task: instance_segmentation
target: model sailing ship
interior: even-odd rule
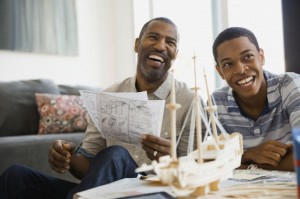
[[[212,105],[212,100],[208,88],[205,71],[204,75],[208,99],[208,105],[204,111],[200,103],[197,91],[198,89],[196,81],[196,66],[195,61],[196,57],[194,56],[195,87],[193,88],[195,93],[193,103],[190,110],[192,110],[191,128],[196,127],[197,150],[189,152],[187,156],[177,158],[176,151],[176,110],[181,106],[175,102],[175,92],[174,79],[172,82],[171,99],[171,103],[166,105],[171,114],[171,155],[160,157],[158,163],[155,159],[151,165],[143,165],[135,170],[137,172],[141,172],[153,170],[156,174],[160,182],[171,187],[177,196],[200,196],[204,195],[209,191],[218,191],[220,181],[230,178],[233,174],[233,170],[240,166],[243,149],[242,135],[238,133],[227,134],[215,115],[216,107]],[[204,139],[202,141],[201,125],[204,124],[206,128]],[[192,146],[194,141],[191,139],[189,143],[189,148]],[[217,132],[217,126],[221,132],[219,136]],[[205,110],[209,114],[209,119],[206,117]],[[189,137],[194,137],[191,133]]]

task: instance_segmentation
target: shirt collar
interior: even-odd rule
[[[128,87],[128,92],[138,92],[136,88],[136,74],[134,77],[130,79],[129,88]]]
[[[155,98],[164,100],[165,99],[166,99],[170,92],[171,88],[172,78],[172,76],[169,72],[166,79],[160,86],[159,86],[157,90],[156,90],[152,93],[148,94],[148,96],[153,96]],[[136,88],[136,76],[133,77],[135,78],[131,78],[130,83],[129,93],[130,92],[138,92]]]
[[[267,87],[267,91],[268,105],[270,108],[270,109],[274,109],[272,108],[277,107],[280,102],[280,95],[281,97],[279,85],[280,83],[280,76],[273,74],[267,71],[264,71],[264,75],[266,80]]]
[[[233,90],[232,88],[228,86],[229,89],[228,90],[227,94],[228,106],[231,107],[238,107],[238,106],[234,97]]]
[[[168,73],[166,80],[161,84],[157,90],[152,93],[155,96],[159,99],[166,99],[169,94],[171,90],[172,78],[172,74]]]

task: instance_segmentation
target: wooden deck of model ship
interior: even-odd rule
[[[220,149],[216,151],[215,145],[207,142],[204,142],[202,146],[204,162],[202,163],[198,163],[195,157],[197,152],[192,153],[187,156],[181,157],[174,162],[170,156],[164,156],[159,159],[159,162],[153,161],[151,165],[144,165],[136,170],[138,171],[136,172],[153,170],[156,174],[162,184],[171,186],[177,196],[199,196],[204,195],[209,191],[218,191],[220,181],[227,179],[231,177],[234,169],[240,166],[241,156],[241,137],[239,133],[234,133],[226,140],[220,137]]]
[[[160,182],[171,187],[177,196],[200,196],[204,195],[209,191],[218,191],[220,181],[230,178],[233,174],[234,169],[240,166],[243,149],[242,135],[238,133],[227,134],[224,130],[217,136],[217,125],[221,130],[222,128],[215,115],[216,108],[212,105],[212,101],[207,86],[206,74],[205,76],[205,80],[208,97],[208,105],[205,110],[207,111],[210,118],[209,121],[200,114],[199,101],[197,92],[196,81],[195,82],[195,95],[193,107],[195,110],[195,124],[197,136],[197,149],[186,156],[177,158],[176,151],[176,122],[176,110],[181,106],[175,102],[175,95],[174,80],[172,84],[171,97],[171,103],[166,106],[169,110],[171,114],[171,156],[164,156],[159,158],[158,163],[155,159],[150,165],[143,165],[139,168],[136,169],[136,172],[148,171],[153,170],[156,174]],[[203,141],[202,142],[201,121],[205,126],[207,130]],[[207,136],[208,134],[212,136]]]

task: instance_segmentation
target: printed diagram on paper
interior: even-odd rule
[[[104,138],[109,138],[132,144],[140,143],[141,134],[145,133],[149,134],[160,135],[162,119],[164,110],[165,100],[147,100],[147,96],[145,92],[141,93],[112,93],[102,92],[98,93],[85,91],[81,91],[82,98],[95,125],[99,130]]]
[[[82,98],[85,106],[89,114],[90,114],[91,118],[98,130],[100,130],[100,128],[99,124],[100,124],[97,113],[97,105],[96,98],[97,94],[101,94],[106,92],[99,92],[83,90],[81,90],[79,91]],[[148,100],[146,91],[142,92],[138,92],[134,93],[130,92],[114,93],[110,92],[107,92],[105,93],[113,96],[117,96],[125,98],[141,100]]]

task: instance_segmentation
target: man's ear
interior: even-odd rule
[[[134,50],[137,54],[139,42],[139,38],[136,38],[135,41]]]
[[[219,74],[223,80],[225,79],[222,69],[220,68],[221,67],[216,64],[215,67]]]
[[[262,67],[265,63],[265,61],[264,50],[262,49],[260,49],[259,54]]]
[[[176,49],[175,59],[176,59],[179,51],[179,49]]]

